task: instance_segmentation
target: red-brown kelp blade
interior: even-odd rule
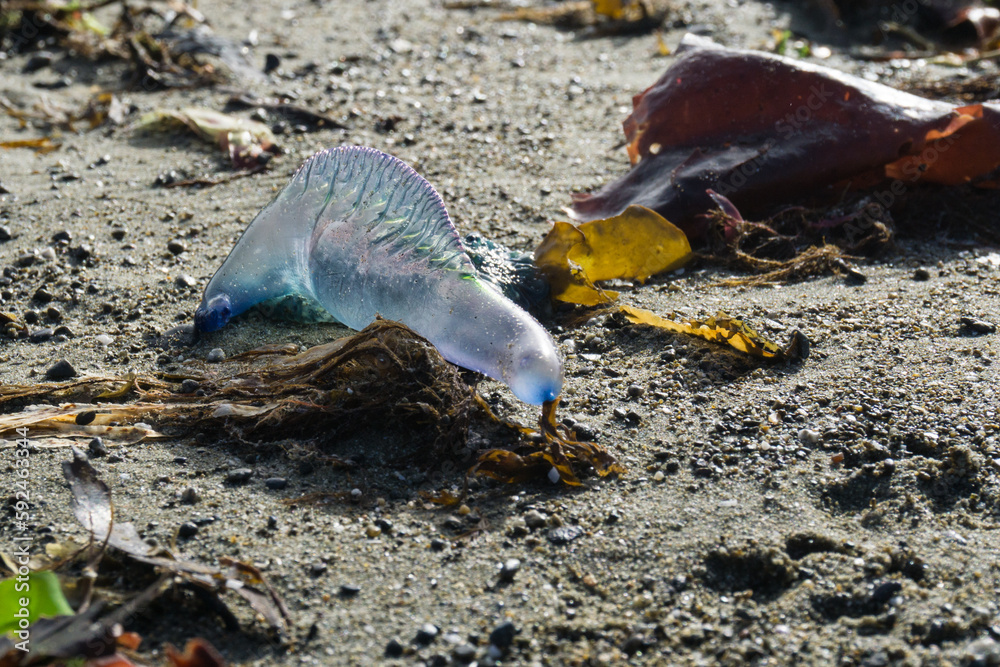
[[[996,184],[1000,155],[1000,102],[959,107],[905,93],[828,68],[761,52],[726,49],[708,40],[688,35],[682,43],[682,54],[654,86],[634,98],[634,110],[624,124],[632,170],[596,193],[576,197],[571,211],[579,221],[613,216],[634,203],[651,208],[682,228],[693,241],[703,236],[709,222],[700,216],[714,208],[708,189],[726,196],[745,214],[756,215],[793,198],[841,191],[844,182],[867,187],[890,178],[899,180],[894,189],[906,189],[911,182]]]

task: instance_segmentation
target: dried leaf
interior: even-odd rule
[[[673,332],[691,335],[709,341],[728,345],[748,355],[769,360],[792,361],[808,357],[808,339],[798,331],[794,332],[791,340],[784,348],[763,337],[744,323],[743,320],[733,318],[721,311],[715,316],[702,321],[693,319],[684,321],[666,319],[646,310],[622,304],[620,308],[628,320],[636,324],[645,324]]]
[[[0,148],[8,149],[19,148],[31,148],[40,154],[46,154],[58,149],[62,144],[53,142],[51,138],[45,137],[32,139],[8,141],[0,142]]]
[[[595,305],[611,301],[617,293],[601,290],[593,285],[598,281],[614,279],[632,279],[643,282],[653,275],[679,268],[688,262],[692,256],[690,244],[682,231],[655,212],[640,206],[632,206],[619,215],[603,220],[595,220],[576,227],[566,222],[556,222],[535,251],[535,263],[550,282],[554,299],[584,305]]]
[[[1000,103],[986,103],[956,108],[947,103],[928,100],[822,66],[760,52],[723,48],[708,40],[687,35],[682,43],[682,52],[657,83],[633,99],[634,109],[624,125],[633,170],[594,194],[575,197],[572,214],[580,221],[613,216],[634,204],[646,205],[677,224],[693,240],[703,239],[709,225],[705,214],[715,208],[707,190],[714,190],[731,200],[746,215],[763,217],[792,197],[839,197],[848,181],[855,187],[873,186],[887,178],[896,179],[892,192],[916,182],[997,186],[1000,163]]]
[[[266,162],[265,152],[274,152],[278,150],[275,137],[269,128],[263,123],[205,109],[188,107],[183,109],[170,111],[154,111],[143,115],[138,122],[137,129],[161,129],[175,125],[180,125],[188,128],[200,137],[210,142],[218,144],[230,157],[235,168],[240,169],[261,168]]]

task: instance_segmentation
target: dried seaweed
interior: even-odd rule
[[[122,0],[96,0],[90,3],[62,2],[55,0],[4,0],[0,5],[0,48],[17,51],[28,51],[42,40],[52,39],[63,49],[93,61],[108,60],[124,63],[129,68],[124,77],[127,85],[148,90],[164,87],[192,87],[212,85],[225,79],[224,73],[212,63],[199,59],[198,54],[209,54],[218,59],[231,73],[244,78],[257,75],[243,58],[238,47],[208,31],[203,14],[180,0],[134,5]],[[110,27],[101,23],[92,13],[97,9],[114,5],[120,6],[117,19]]]
[[[205,433],[244,442],[285,442],[298,439],[304,452],[319,456],[327,446],[353,430],[372,424],[390,423],[426,434],[424,450],[413,452],[413,460],[430,454],[438,458],[461,451],[472,419],[485,405],[463,378],[459,369],[445,361],[431,344],[401,324],[379,319],[359,333],[289,356],[287,346],[271,346],[226,360],[217,372],[156,377],[86,378],[71,382],[0,386],[0,407],[54,400],[75,402],[0,415],[0,437],[28,427],[37,446],[53,446],[46,438],[62,440],[103,435],[110,443]],[[521,452],[542,448],[543,456],[555,461],[567,481],[577,479],[577,468],[593,467],[600,475],[621,471],[611,454],[599,446],[577,442],[570,433],[554,424],[554,404],[547,406],[540,432],[499,420],[527,437],[517,446]],[[91,402],[110,392],[140,399],[132,403]],[[180,393],[184,378],[199,382],[199,393]],[[77,421],[85,413],[87,424]]]

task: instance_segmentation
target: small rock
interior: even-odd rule
[[[38,288],[33,295],[32,299],[41,303],[48,303],[52,301],[54,297],[51,292],[50,292],[44,288]]]
[[[59,360],[48,369],[45,374],[46,378],[52,380],[59,380],[71,378],[77,376],[77,372],[69,362],[65,360]]]
[[[521,566],[521,561],[515,558],[512,558],[505,561],[501,567],[499,575],[500,580],[504,582],[512,582],[514,579]]]
[[[263,70],[264,74],[268,74],[275,70],[279,68],[281,63],[280,59],[277,55],[272,53],[268,53],[265,57],[265,64]]]
[[[270,515],[267,520],[267,529],[273,530],[277,528],[278,524],[278,520],[274,515]]]
[[[199,491],[194,487],[187,487],[181,492],[180,501],[184,504],[190,505],[197,504],[201,499]]]
[[[276,490],[280,490],[286,488],[288,483],[287,479],[282,477],[273,477],[265,480],[265,486],[269,489]]]
[[[931,275],[928,269],[924,268],[919,268],[914,271],[912,278],[916,281],[927,281],[931,279]]]
[[[253,470],[249,468],[240,468],[232,470],[227,473],[226,480],[227,483],[235,485],[239,485],[246,484],[251,478],[253,474]]]
[[[128,230],[124,228],[115,228],[111,230],[111,235],[115,240],[120,241],[124,239],[128,233]]]
[[[174,282],[177,287],[184,288],[193,288],[197,286],[197,280],[191,276],[186,274],[183,274],[176,277]]]
[[[404,651],[404,647],[397,639],[393,638],[387,644],[385,648],[385,656],[389,658],[397,658],[402,657]]]
[[[584,534],[584,529],[578,525],[564,525],[550,530],[547,535],[547,539],[554,545],[563,545],[568,544]]]
[[[0,242],[4,242],[8,241],[12,239],[12,235],[9,227],[5,226],[0,226]]]
[[[430,546],[433,551],[439,552],[444,550],[447,546],[447,542],[440,538],[433,538],[430,543]]]
[[[516,628],[512,622],[508,621],[494,628],[489,637],[490,644],[496,647],[504,652],[512,644],[517,633]]]
[[[388,534],[392,532],[393,528],[393,524],[390,520],[383,518],[377,518],[374,523],[382,532]]]
[[[106,334],[101,334],[95,337],[95,339],[97,342],[103,346],[107,346],[113,343],[113,338]]]
[[[449,516],[444,520],[443,525],[447,529],[455,531],[461,531],[464,527],[464,523],[462,519],[458,517],[454,516]]]
[[[888,603],[894,596],[902,590],[902,586],[900,582],[896,581],[887,581],[875,587],[872,591],[870,598],[873,603],[880,605]]]
[[[173,239],[167,243],[167,248],[170,253],[174,255],[179,255],[187,250],[186,244],[182,241],[178,239]]]
[[[309,574],[313,577],[318,577],[323,575],[327,571],[328,565],[320,561],[311,564],[309,570]]]
[[[627,391],[628,397],[633,398],[638,398],[643,396],[645,392],[644,388],[638,385],[633,384],[628,386]]]
[[[455,647],[452,652],[453,658],[457,661],[464,664],[470,663],[476,658],[477,650],[472,644],[464,643]]]
[[[194,522],[185,522],[178,528],[178,536],[181,538],[189,538],[195,536],[199,532],[199,528]]]
[[[382,531],[377,526],[373,525],[368,525],[365,530],[367,538],[373,539],[381,536]]]
[[[963,651],[962,657],[970,667],[992,667],[1000,665],[1000,643],[987,636],[976,640],[970,643]]]
[[[807,445],[814,445],[820,442],[821,435],[818,431],[810,429],[801,429],[798,434],[799,441]]]
[[[91,456],[96,458],[105,456],[108,454],[108,450],[100,437],[95,437],[88,443],[88,450]]]
[[[646,648],[647,642],[643,636],[637,634],[633,634],[622,644],[621,649],[627,656],[632,656]]]
[[[432,624],[428,623],[421,626],[417,632],[415,638],[415,642],[422,645],[428,645],[433,642],[439,633],[439,628]]]
[[[96,416],[96,411],[91,410],[83,412],[77,414],[74,421],[78,425],[85,426],[91,424],[95,420]]]
[[[217,363],[223,361],[226,357],[225,352],[220,348],[214,348],[207,354],[206,361],[210,363]]]
[[[64,325],[55,328],[53,333],[56,340],[61,342],[67,339],[75,336],[74,332],[68,327]]]
[[[971,317],[961,317],[960,321],[962,328],[977,334],[983,335],[988,334],[992,334],[997,331],[997,327],[994,323]]]
[[[56,308],[51,306],[46,309],[45,314],[47,319],[54,322],[60,322],[62,318],[62,313]]]
[[[655,483],[663,482],[665,478],[665,475],[663,471],[658,471],[654,474],[653,479]]]
[[[37,311],[28,309],[24,314],[24,321],[28,324],[36,324],[39,320],[39,315]]]
[[[341,597],[354,597],[358,595],[361,590],[360,586],[353,584],[342,584],[339,589],[339,593]]]
[[[523,515],[524,522],[529,528],[534,529],[540,528],[546,526],[546,516],[537,510],[530,510]]]
[[[53,328],[43,328],[33,331],[29,336],[29,340],[34,343],[39,343],[47,341],[55,335]]]
[[[54,243],[63,244],[67,244],[72,241],[72,236],[70,232],[65,230],[62,230],[57,232],[53,235],[52,240]]]

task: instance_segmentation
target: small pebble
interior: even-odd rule
[[[200,389],[200,384],[196,380],[188,378],[184,380],[181,384],[180,389],[180,394],[192,394],[196,392]]]
[[[928,269],[924,268],[919,268],[914,271],[913,280],[918,281],[927,281],[931,279],[931,275]]]
[[[510,647],[513,642],[517,632],[513,622],[508,621],[494,628],[489,637],[490,644],[503,651]]]
[[[253,470],[249,468],[238,468],[240,469],[235,469],[228,472],[226,478],[226,482],[230,484],[237,485],[246,484],[251,478],[253,474]]]
[[[95,337],[95,339],[97,342],[103,346],[107,346],[113,343],[113,338],[106,334],[101,334]]]
[[[385,656],[389,658],[397,658],[402,657],[404,651],[404,647],[397,639],[393,638],[387,644],[385,648]]]
[[[992,334],[997,331],[997,327],[994,323],[971,317],[961,317],[960,321],[962,328],[977,334],[983,335],[988,334]]]
[[[455,647],[452,652],[453,658],[457,661],[464,664],[470,663],[476,658],[477,649],[469,643],[463,643]]]
[[[195,536],[199,532],[199,528],[194,522],[185,522],[178,528],[178,536],[181,538],[189,538]]]
[[[637,385],[633,384],[628,386],[627,391],[627,395],[631,398],[638,398],[643,396],[645,392],[644,388]]]
[[[505,582],[509,582],[513,581],[521,566],[521,561],[515,558],[511,558],[504,562],[504,563],[501,567],[499,575],[501,581]]]
[[[65,230],[62,230],[57,232],[53,235],[52,240],[55,243],[68,244],[72,240],[72,236],[70,232]]]
[[[69,362],[65,360],[59,360],[49,368],[47,370],[45,374],[46,378],[52,380],[59,380],[71,378],[77,376],[77,372]]]
[[[275,490],[279,490],[283,489],[287,487],[288,482],[286,478],[278,477],[273,477],[265,480],[265,486],[270,489]]]
[[[534,529],[540,528],[546,526],[546,516],[537,510],[530,510],[523,515],[524,522],[529,528]]]
[[[38,288],[34,293],[32,299],[41,303],[48,303],[52,301],[54,297],[51,292],[50,292],[44,288]]]
[[[183,288],[193,288],[197,286],[197,282],[196,279],[189,275],[185,274],[181,274],[175,278],[174,284],[178,287]]]
[[[326,572],[328,568],[327,564],[320,561],[311,564],[309,570],[310,576],[314,577],[318,577],[322,575]]]
[[[226,357],[225,352],[220,348],[214,348],[207,354],[206,361],[210,363],[217,363],[223,361]]]
[[[432,624],[428,623],[421,626],[417,632],[415,638],[415,642],[422,645],[427,645],[433,642],[439,633],[439,628]]]
[[[554,484],[558,483],[561,479],[559,471],[555,467],[551,467],[547,475],[550,482]]]
[[[96,416],[96,411],[91,410],[83,412],[77,414],[74,421],[78,425],[85,426],[91,424],[95,420]]]
[[[0,226],[0,242],[4,242],[8,241],[12,239],[12,234],[10,228],[6,226]]]
[[[29,340],[34,343],[39,343],[47,341],[55,335],[53,328],[44,328],[33,331],[29,336]]]
[[[550,530],[547,535],[547,539],[554,545],[563,545],[568,544],[584,534],[584,529],[578,525],[564,525]]]
[[[342,584],[339,589],[339,593],[341,597],[354,597],[358,595],[361,590],[360,586],[353,584]]]
[[[170,253],[174,255],[178,255],[186,251],[187,249],[186,245],[179,239],[175,239],[168,242],[167,248]]]
[[[433,538],[430,543],[430,546],[433,551],[439,552],[444,550],[447,545],[446,541],[440,538]]]
[[[108,450],[100,437],[95,437],[88,443],[88,451],[92,457],[102,457],[108,455]]]
[[[128,230],[124,228],[115,228],[111,231],[111,235],[115,240],[119,241],[123,240],[128,233]]]
[[[665,478],[665,474],[661,471],[657,471],[653,476],[653,480],[658,483],[663,482]]]
[[[190,505],[197,504],[201,499],[199,491],[194,487],[187,487],[181,492],[180,501],[184,504]]]
[[[814,445],[820,442],[821,435],[818,431],[810,429],[801,429],[798,434],[799,441],[807,445]]]

